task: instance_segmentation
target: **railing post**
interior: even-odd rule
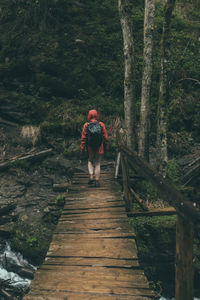
[[[115,179],[119,178],[118,177],[119,169],[120,164],[121,154],[122,153],[118,152],[116,161],[115,174]]]
[[[129,189],[129,176],[128,169],[127,158],[121,152],[121,160],[122,168],[123,184],[124,198],[126,206],[127,213],[128,212],[130,212],[132,207],[132,200]]]
[[[193,223],[186,217],[180,216],[182,215],[177,215],[176,238],[176,293],[175,300],[193,300],[194,294],[193,279],[194,281],[193,258],[193,250],[194,230]]]

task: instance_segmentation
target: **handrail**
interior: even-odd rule
[[[194,233],[194,222],[200,222],[200,209],[196,207],[196,203],[191,202],[174,187],[171,184],[167,179],[163,178],[155,171],[151,168],[149,164],[142,160],[137,154],[137,153],[129,149],[121,143],[118,147],[121,154],[122,175],[123,179],[124,195],[125,202],[126,204],[127,214],[131,216],[132,204],[132,199],[131,194],[134,195],[133,191],[131,191],[128,170],[130,166],[132,168],[143,177],[151,181],[158,191],[163,200],[167,201],[170,205],[174,207],[177,213],[176,238],[176,262],[175,260],[176,268],[176,291],[175,296],[176,300],[193,300],[194,294],[194,283],[193,251]]]
[[[128,164],[145,178],[149,180],[156,186],[161,197],[176,209],[177,213],[185,215],[194,222],[195,221],[200,222],[200,209],[197,208],[195,203],[190,202],[189,200],[170,184],[170,183],[167,179],[163,178],[155,171],[149,166],[149,164],[142,160],[135,152],[130,150],[126,147],[124,145],[120,145],[119,148],[122,153],[128,158]]]

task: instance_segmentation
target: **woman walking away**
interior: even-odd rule
[[[81,153],[83,153],[85,149],[88,151],[88,163],[89,179],[88,183],[89,185],[95,183],[95,186],[98,187],[100,186],[99,180],[100,178],[100,170],[101,158],[105,151],[109,150],[108,149],[108,135],[104,123],[99,121],[99,119],[97,111],[93,109],[88,112],[88,122],[85,123],[82,130],[81,143]]]

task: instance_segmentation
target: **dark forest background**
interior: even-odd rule
[[[39,124],[43,131],[44,136],[52,136],[52,144],[59,137],[80,136],[81,127],[86,118],[88,109],[96,107],[99,111],[102,119],[109,123],[118,117],[123,117],[123,44],[117,5],[117,1],[107,0],[58,0],[45,0],[41,1],[25,0],[1,1],[0,8],[0,95],[1,109],[0,116],[25,124]],[[176,7],[173,13],[171,35],[170,88],[170,101],[168,107],[169,122],[168,126],[169,144],[169,150],[172,155],[187,151],[187,144],[199,142],[200,114],[200,103],[199,98],[200,84],[199,77],[200,53],[199,49],[200,39],[200,25],[199,18],[200,4],[199,0],[187,1],[180,0],[176,2]],[[163,10],[162,1],[157,1],[156,8],[153,57],[153,75],[151,95],[151,145],[155,143],[156,116],[159,87],[160,59],[160,43],[163,19]],[[132,20],[135,48],[135,61],[137,108],[137,121],[139,116],[142,70],[143,56],[143,31],[144,1],[134,1],[132,12]]]

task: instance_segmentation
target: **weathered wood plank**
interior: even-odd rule
[[[43,272],[41,272],[43,276],[37,281],[36,279],[37,287],[35,284],[35,288],[32,288],[33,292],[40,290],[40,295],[44,289],[50,293],[52,289],[52,291],[65,292],[90,292],[102,294],[121,295],[140,295],[142,300],[144,296],[153,296],[154,294],[149,288],[141,286],[137,283],[127,282],[121,282],[116,285],[116,281],[90,279],[82,277],[81,279],[76,277],[70,279],[70,277],[64,280],[59,278],[58,274],[54,274],[53,277],[49,277]],[[53,279],[54,281],[54,285],[53,287],[48,283]],[[68,283],[66,286],[66,282]],[[44,284],[45,281],[45,286]]]
[[[106,213],[110,212],[113,213],[118,212],[120,213],[124,211],[125,213],[125,209],[124,206],[115,206],[111,207],[94,207],[96,208],[91,207],[72,209],[68,208],[64,208],[62,215],[63,216],[77,214],[100,213]]]
[[[69,220],[78,219],[85,219],[89,220],[94,219],[104,219],[108,218],[112,219],[113,218],[117,218],[126,217],[126,213],[124,212],[111,211],[109,212],[91,212],[82,213],[66,214],[62,214],[60,218],[61,222],[63,220],[71,219]]]
[[[123,232],[111,230],[106,232],[101,230],[99,231],[93,230],[91,230],[86,232],[84,231],[66,231],[65,233],[63,232],[56,232],[54,236],[60,239],[62,238],[64,239],[67,237],[68,240],[79,239],[83,238],[85,239],[89,238],[88,239],[110,238],[114,238],[117,239],[121,238],[122,239],[127,238],[132,239],[130,238],[135,238],[136,236],[134,233],[130,232]]]
[[[64,241],[55,242],[51,244],[47,255],[64,256],[69,256],[100,257],[115,258],[128,259],[137,258],[137,251],[135,242],[131,239],[126,239],[122,241],[119,239],[101,239],[97,240],[91,239],[84,240],[84,244],[77,241],[72,242],[74,243],[68,243]]]
[[[85,265],[83,266],[68,266],[68,268],[64,268],[64,270],[62,265],[50,265],[44,264],[38,270],[37,274],[44,274],[45,272],[50,276],[54,276],[51,274],[55,273],[53,274],[61,273],[60,278],[63,277],[67,277],[74,278],[72,277],[82,278],[83,275],[87,281],[88,278],[94,279],[96,278],[103,281],[112,280],[116,281],[116,285],[120,282],[126,282],[132,285],[132,281],[136,283],[136,282],[140,283],[140,288],[141,286],[149,288],[148,283],[148,282],[143,272],[136,270],[139,272],[134,272],[130,269],[109,268],[96,265],[90,266]],[[37,275],[38,277],[41,275]]]
[[[31,300],[35,299],[40,300],[58,300],[56,299],[63,300],[113,300],[146,300],[153,299],[156,297],[152,296],[144,296],[143,294],[142,299],[141,299],[141,295],[126,295],[120,294],[116,295],[109,293],[96,293],[91,291],[89,292],[76,292],[78,291],[70,292],[65,290],[61,291],[50,290],[46,291],[45,289],[39,291],[35,290],[31,291],[31,294],[27,295],[22,299]]]
[[[60,221],[56,228],[55,233],[60,232],[67,232],[69,231],[80,232],[97,231],[105,231],[112,230],[118,232],[120,231],[125,232],[129,232],[131,231],[130,226],[125,218],[120,220],[122,221],[121,222],[117,222],[115,218],[111,219],[112,218],[102,219],[79,220],[73,219],[75,220],[64,220]]]
[[[73,210],[82,209],[94,209],[105,208],[120,207],[125,207],[124,202],[125,201],[114,201],[110,202],[106,201],[97,202],[89,201],[79,201],[73,202],[73,200],[70,204],[67,200],[67,204],[64,206],[63,211],[73,209]]]
[[[49,265],[54,264],[52,265],[73,266],[84,266],[101,267],[105,267],[122,268],[126,268],[135,269],[133,273],[140,274],[144,274],[143,270],[137,268],[141,267],[140,266],[137,258],[135,259],[131,259],[107,258],[101,257],[103,258],[87,257],[72,257],[68,256],[64,257],[60,256],[59,257],[55,256],[49,256],[47,255],[45,259],[44,265]]]

